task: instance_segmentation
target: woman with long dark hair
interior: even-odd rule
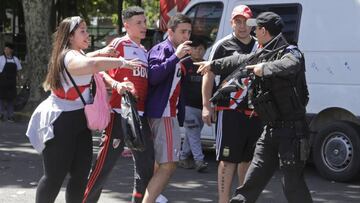
[[[46,91],[51,91],[50,96],[37,107],[32,116],[26,133],[35,149],[43,155],[44,174],[40,180],[37,188],[36,197],[36,203],[47,202],[45,203],[54,202],[65,178],[69,173],[69,179],[66,189],[66,202],[81,202],[87,181],[87,177],[90,171],[92,155],[92,142],[91,131],[88,129],[84,112],[84,105],[69,76],[71,75],[79,91],[86,102],[90,102],[90,83],[92,74],[98,72],[115,68],[128,68],[132,69],[140,66],[140,62],[136,60],[128,61],[122,58],[102,57],[114,53],[114,49],[108,47],[85,55],[83,50],[88,48],[89,38],[85,21],[77,16],[67,18],[62,21],[54,34],[52,50],[51,56],[48,67],[48,72],[43,86]],[[131,83],[125,82],[121,87],[130,89]],[[88,57],[90,56],[100,56],[98,57]]]

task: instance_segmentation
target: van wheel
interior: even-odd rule
[[[347,181],[352,180],[359,174],[360,170],[360,134],[358,130],[358,126],[352,123],[345,121],[336,121],[327,126],[321,130],[315,138],[313,146],[313,160],[315,164],[317,169],[323,177],[331,180],[340,181]]]

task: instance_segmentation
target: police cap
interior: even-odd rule
[[[247,23],[248,26],[256,26],[263,27],[270,32],[271,35],[274,36],[278,35],[281,32],[284,25],[284,24],[280,16],[277,14],[273,12],[263,12],[258,15],[256,19],[252,18],[248,19],[246,23]]]

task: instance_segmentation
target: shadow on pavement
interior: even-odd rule
[[[0,122],[0,202],[13,203],[18,202],[27,203],[34,202],[37,182],[43,173],[41,156],[33,149],[25,135],[27,124],[26,122],[11,123],[7,122]],[[205,173],[199,173],[193,170],[178,168],[171,180],[169,185],[163,193],[169,200],[172,203],[217,202],[217,165],[214,151],[206,151],[206,159],[209,163],[209,167]],[[322,179],[312,165],[307,167],[305,177],[315,203],[316,202],[329,202],[333,203],[352,202],[360,202],[360,180],[348,183],[339,183]],[[99,202],[129,202],[131,198],[131,194],[133,185],[133,162],[131,158],[120,157],[105,187]],[[279,203],[286,202],[281,186],[281,174],[277,171],[261,195],[257,202],[264,203]],[[56,202],[65,202],[64,195],[65,181]],[[98,137],[94,136],[94,161],[97,151]],[[236,181],[234,181],[233,190],[236,186]]]

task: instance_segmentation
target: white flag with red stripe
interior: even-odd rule
[[[229,108],[234,109],[236,109],[239,103],[240,104],[242,102],[247,94],[249,83],[249,78],[242,78],[241,81],[243,85],[237,92],[232,92],[230,95],[231,98]]]
[[[167,22],[169,21],[170,17],[176,14],[177,12],[181,12],[190,1],[191,0],[160,0],[160,28],[162,31],[166,31],[167,29]]]
[[[239,83],[240,87],[238,91],[230,93],[230,101],[229,106],[225,107],[226,106],[216,106],[216,109],[217,111],[229,109],[236,109],[241,102],[243,101],[246,96],[248,91],[248,87],[250,86],[251,81],[249,77],[245,77],[247,78],[241,78],[241,83]],[[226,83],[224,85],[232,83],[232,80],[231,80]]]

